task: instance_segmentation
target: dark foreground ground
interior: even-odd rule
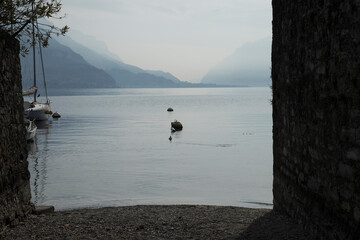
[[[167,239],[197,239],[201,240],[216,239],[265,239],[287,240],[298,239],[305,240],[312,239],[299,226],[287,218],[267,209],[254,209],[234,207],[180,205],[168,206],[158,206],[141,206],[75,210],[56,212],[49,215],[32,215],[24,222],[20,223],[17,227],[6,230],[4,239]]]

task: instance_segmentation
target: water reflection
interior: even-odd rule
[[[272,160],[271,107],[267,100],[271,94],[268,89],[214,89],[211,95],[198,95],[195,90],[179,89],[169,95],[168,90],[160,94],[158,89],[141,92],[135,90],[133,95],[127,93],[132,90],[119,89],[117,95],[105,90],[104,95],[68,96],[54,97],[53,107],[63,114],[62,118],[44,123],[38,123],[38,132],[34,142],[29,144],[29,168],[33,203],[40,205],[52,205],[59,210],[83,207],[115,206],[145,204],[207,204],[261,207],[258,203],[272,203]],[[184,125],[184,130],[170,133],[170,122],[178,117]],[[176,107],[172,114],[167,114],[166,109],[170,105]],[[168,141],[170,135],[173,141]]]
[[[48,143],[48,136],[50,132],[51,122],[49,121],[43,121],[41,122],[35,122],[38,128],[37,133],[33,141],[28,142],[27,146],[28,150],[28,155],[29,169],[31,177],[30,181],[31,183],[32,198],[32,202],[36,205],[43,202],[46,198],[45,189],[46,191],[47,177],[47,172],[48,150],[49,152]]]

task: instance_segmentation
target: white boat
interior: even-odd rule
[[[25,117],[30,120],[43,121],[48,119],[49,114],[53,114],[52,113],[50,109],[50,104],[48,103],[30,102],[24,101]]]
[[[24,103],[25,117],[30,120],[41,121],[47,120],[49,115],[53,113],[51,112],[50,107],[50,102],[48,98],[47,93],[45,75],[43,63],[41,43],[39,39],[39,47],[40,57],[42,69],[43,78],[45,91],[46,101],[45,103],[41,103],[37,101],[37,94],[38,86],[37,88],[36,63],[36,56],[35,45],[34,43],[33,46],[33,68],[34,74],[33,81],[33,87],[32,87],[28,90],[23,91],[23,96],[33,95],[34,97],[32,102],[26,101],[24,101]],[[35,31],[34,20],[32,23],[33,29],[32,27],[32,32],[33,42],[35,43]]]
[[[26,119],[25,120],[26,136],[26,140],[29,141],[33,140],[33,139],[35,136],[37,131],[37,127],[34,121],[33,119],[33,121]]]
[[[40,103],[36,101],[36,97],[34,98],[34,102],[24,101],[24,103],[25,117],[30,120],[42,121],[48,119],[48,115],[52,113],[50,109],[50,104],[48,100],[46,103]],[[26,96],[34,94],[35,97],[36,96],[36,95],[37,87],[33,87],[28,90],[24,91],[23,92],[23,96]]]

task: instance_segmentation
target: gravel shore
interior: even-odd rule
[[[279,215],[268,209],[256,209],[233,207],[190,205],[176,205],[168,206],[153,205],[147,206],[116,207],[95,209],[84,209],[56,212],[46,215],[31,215],[16,227],[6,229],[4,239],[202,239],[274,239],[278,240],[293,239],[307,240],[311,238],[303,231],[301,227],[283,216]]]

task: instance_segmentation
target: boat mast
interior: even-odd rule
[[[34,76],[34,87],[36,87],[36,66],[35,49],[35,43],[36,45],[35,38],[35,33],[34,16],[34,3],[32,0],[32,15],[33,13],[32,22],[32,37],[33,53],[33,64],[34,70],[33,68]],[[36,91],[34,94],[34,102],[36,102]]]
[[[41,43],[41,39],[39,34],[38,42],[39,40],[39,44],[40,58],[41,62],[42,70],[44,85],[45,90],[46,100],[47,104],[49,102],[48,97],[47,88],[45,74],[43,60],[42,50]],[[36,20],[37,29],[39,29],[38,24],[38,23]]]

